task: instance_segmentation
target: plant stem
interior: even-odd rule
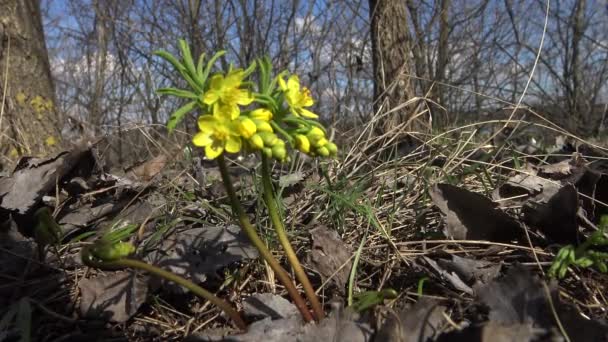
[[[272,185],[268,158],[262,154],[262,171],[263,197],[267,207],[272,222],[280,242],[285,252],[287,259],[293,268],[296,276],[302,285],[305,293],[310,302],[317,321],[323,319],[325,315],[321,305],[317,296],[288,239],[284,225],[279,213],[279,209]]]
[[[142,261],[133,259],[125,258],[109,261],[100,261],[96,260],[90,255],[88,248],[84,248],[82,254],[83,261],[87,266],[105,269],[117,269],[127,267],[136,269],[140,269],[178,284],[188,289],[198,296],[207,300],[221,309],[233,320],[239,329],[245,330],[247,326],[237,311],[229,304],[225,301],[219,298],[212,293],[190,281],[178,275]]]
[[[238,199],[230,178],[225,161],[224,156],[220,155],[217,159],[218,164],[224,185],[228,195],[232,208],[234,214],[237,218],[242,228],[252,243],[258,250],[262,258],[266,261],[277,276],[280,281],[285,287],[294,303],[301,313],[305,321],[309,322],[312,321],[312,316],[307,307],[306,303],[299,293],[286,270],[281,267],[277,260],[273,257],[271,253],[264,243],[258,235],[255,228],[249,220]]]

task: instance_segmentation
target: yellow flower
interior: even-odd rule
[[[245,77],[243,69],[236,69],[229,72],[225,77],[221,74],[216,74],[211,77],[209,90],[204,94],[202,99],[204,103],[213,107],[213,112],[215,116],[226,115],[231,119],[236,119],[240,114],[239,105],[244,106],[248,105],[253,102],[254,98],[251,92],[245,89],[240,88]]]
[[[286,83],[280,76],[278,79],[279,86],[284,93],[287,102],[293,114],[297,116],[302,116],[308,118],[318,118],[318,115],[317,115],[303,107],[311,107],[314,103],[309,89],[305,87],[301,88],[298,76],[296,75],[291,75]]]
[[[198,124],[200,132],[195,135],[193,139],[193,144],[200,147],[205,147],[205,154],[208,159],[214,159],[221,154],[224,150],[230,153],[236,153],[240,151],[241,147],[241,138],[238,133],[236,123],[223,117],[218,117],[210,115],[201,115],[198,120]]]

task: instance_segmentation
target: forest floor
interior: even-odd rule
[[[506,139],[480,134],[482,125],[468,125],[436,134],[406,134],[397,130],[376,137],[370,125],[356,132],[342,132],[340,158],[319,162],[295,156],[290,163],[274,165],[273,179],[283,204],[281,211],[291,241],[329,316],[318,324],[304,324],[279,281],[233,220],[217,167],[189,149],[166,149],[150,140],[148,157],[127,169],[109,167],[104,159],[108,149],[100,144],[40,158],[24,158],[0,178],[0,341],[168,341],[175,340],[210,341],[398,341],[608,341],[605,261],[607,240],[603,235],[601,217],[608,214],[608,150],[602,140],[582,140],[553,128],[550,134],[511,122]],[[216,307],[174,284],[154,278],[144,272],[125,269],[109,271],[84,266],[79,251],[108,230],[134,226],[130,239],[137,247],[135,257],[191,279],[238,308],[250,327],[242,335]],[[276,257],[290,270],[257,193],[259,161],[250,155],[231,159],[230,171],[245,209]],[[60,245],[47,247],[42,255],[32,237],[37,223],[31,214],[42,206],[50,207],[64,234]],[[557,258],[561,264],[549,271]]]

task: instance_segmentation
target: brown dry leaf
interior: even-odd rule
[[[518,238],[521,234],[521,229],[518,222],[496,207],[496,204],[486,197],[482,195],[448,184],[437,184],[430,189],[429,193],[434,203],[446,217],[446,228],[444,232],[447,236],[455,239],[484,240],[498,242],[507,242]]]
[[[556,314],[571,341],[606,341],[608,337],[608,325],[604,322],[584,319],[575,308],[560,302],[556,284],[545,286],[542,280],[532,275],[521,267],[514,267],[507,272],[506,276],[476,290],[479,300],[490,308],[489,318],[491,322],[506,326],[521,325],[530,325],[536,329],[540,329],[553,333],[553,339],[546,340],[561,340],[562,336],[555,319]],[[551,301],[547,300],[551,295]],[[548,294],[546,288],[550,289]]]
[[[329,230],[325,226],[321,226],[310,231],[312,239],[312,249],[310,253],[310,261],[314,267],[325,279],[332,277],[332,281],[339,289],[343,289],[347,282],[352,265],[351,257],[352,253],[350,248],[342,240],[336,231]]]
[[[545,198],[547,199],[554,195],[561,187],[558,182],[550,180],[537,176],[535,170],[527,170],[525,175],[523,172],[512,177],[506,182],[495,190],[492,195],[494,201],[498,201],[502,207],[506,207],[514,205],[520,205],[529,199],[541,200]]]
[[[87,168],[80,173],[88,173],[93,166],[92,156],[89,150],[83,149],[77,149],[67,152],[61,152],[46,158],[40,158],[24,157],[20,159],[10,177],[0,178],[0,211],[6,210],[23,215],[34,210],[34,208],[42,199],[42,197],[54,191],[57,183],[59,182],[76,167]]]
[[[446,326],[446,319],[443,314],[446,308],[431,300],[425,299],[420,299],[413,307],[404,309],[400,313],[391,315],[376,334],[374,342],[383,342],[387,341],[394,342],[412,342],[436,340]]]
[[[423,259],[443,278],[449,282],[456,289],[467,293],[473,295],[472,285],[486,284],[497,277],[500,273],[502,263],[498,263],[479,260],[470,259],[452,255],[452,260],[442,259],[435,261],[423,255]]]
[[[148,277],[140,278],[134,272],[124,271],[118,272],[110,273],[93,278],[81,280],[78,285],[81,294],[80,305],[80,315],[84,317],[96,318],[116,322],[124,322],[134,315],[145,300],[148,292]]]
[[[304,324],[302,320],[298,315],[287,318],[273,320],[269,317],[251,324],[248,328],[246,333],[238,335],[226,336],[213,336],[205,334],[189,336],[185,341],[210,342],[258,342],[262,341],[267,342],[319,342],[323,341],[346,342],[370,342],[373,335],[373,331],[369,323],[363,321],[359,314],[348,309],[336,308],[330,315],[317,324]]]
[[[455,331],[442,335],[436,342],[452,342],[456,341],[479,342],[528,342],[537,341],[537,337],[545,333],[544,329],[535,328],[530,324],[519,324],[505,325],[494,322],[490,322],[481,326],[470,326],[460,331]]]
[[[165,154],[161,154],[138,165],[133,167],[126,170],[126,175],[134,180],[138,181],[142,181],[146,182],[150,180],[160,173],[167,163],[168,159]]]
[[[567,184],[545,202],[528,201],[522,208],[523,220],[532,226],[539,229],[549,240],[559,243],[568,244],[576,244],[578,240],[578,223],[577,216],[579,205],[578,193],[575,187],[571,184]]]
[[[184,230],[178,230],[163,239],[160,246],[146,256],[146,260],[160,267],[197,282],[202,282],[207,279],[207,275],[233,263],[248,259],[254,259],[258,257],[258,253],[242,230],[236,224],[225,227],[219,226],[209,226]],[[169,283],[162,288],[179,293],[183,292],[183,287]]]

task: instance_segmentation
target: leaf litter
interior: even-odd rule
[[[435,247],[423,245],[419,263],[406,267],[429,277],[424,288],[418,281],[420,298],[407,294],[395,301],[386,301],[369,312],[355,313],[341,304],[351,266],[349,261],[359,241],[347,234],[340,236],[325,224],[310,232],[311,253],[306,268],[322,277],[318,284],[329,278],[337,290],[323,289],[336,296],[330,316],[318,324],[304,324],[292,304],[281,295],[263,292],[271,288],[262,281],[235,277],[236,284],[249,289],[236,297],[218,282],[218,272],[231,272],[249,264],[258,256],[237,226],[219,223],[215,212],[199,208],[192,212],[192,202],[183,203],[184,213],[198,215],[195,221],[177,219],[163,207],[172,205],[162,195],[160,201],[153,198],[169,188],[159,181],[172,161],[158,155],[122,173],[112,174],[95,163],[94,152],[87,149],[63,152],[48,158],[23,158],[10,175],[0,177],[0,216],[4,233],[0,251],[0,274],[14,277],[10,285],[35,278],[35,245],[30,237],[28,215],[44,204],[55,207],[55,214],[70,239],[76,237],[59,258],[51,258],[48,273],[59,273],[63,263],[99,232],[118,221],[142,225],[138,234],[142,248],[138,256],[195,281],[214,286],[239,306],[250,324],[246,334],[236,334],[229,329],[219,334],[211,334],[217,323],[206,333],[189,334],[189,340],[214,341],[250,341],[263,339],[270,341],[530,341],[561,340],[565,332],[571,341],[607,340],[606,323],[596,315],[591,320],[581,314],[584,308],[560,295],[560,291],[581,289],[574,283],[547,283],[529,272],[535,267],[528,243],[533,242],[541,262],[551,261],[551,250],[542,250],[545,246],[577,243],[607,210],[601,203],[608,199],[608,180],[599,165],[590,164],[578,154],[553,164],[529,165],[521,172],[506,177],[494,190],[491,198],[465,188],[438,182],[428,192],[443,220],[440,224],[447,239],[487,242],[487,248],[471,248],[455,243],[443,242]],[[68,272],[78,272],[75,296],[69,296],[71,279],[62,276],[52,287],[59,294],[51,298],[74,298],[75,302],[58,309],[58,313],[95,321],[128,322],[148,314],[163,319],[146,305],[152,299],[166,301],[185,294],[182,289],[167,283],[160,286],[144,274],[127,271],[83,271],[81,265],[69,264]],[[296,207],[312,192],[305,184],[318,175],[297,171],[278,175],[280,185],[297,194]],[[417,282],[391,281],[390,272],[385,267],[364,256],[360,267],[384,275],[384,283],[403,294]],[[207,182],[204,189],[197,190],[191,181],[174,179],[181,192],[207,194],[217,181]],[[175,310],[196,313],[197,306],[175,304]],[[359,277],[354,289],[376,287]],[[17,294],[12,287],[0,286],[0,291],[10,296]],[[207,200],[213,204],[221,204],[222,191]],[[247,180],[241,176],[240,185],[246,192]],[[438,295],[439,299],[426,299],[426,292]],[[525,229],[531,234],[532,241],[526,238]],[[29,295],[35,287],[24,287]],[[518,262],[529,263],[525,266],[515,266]]]

